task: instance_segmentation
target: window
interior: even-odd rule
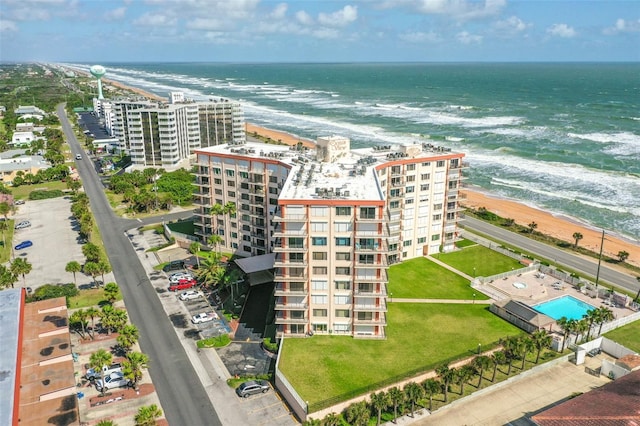
[[[233,232],[232,231],[231,236],[233,239],[237,239],[238,237],[238,236],[237,232]]]
[[[405,202],[407,204],[412,204],[414,203],[414,199],[412,198],[408,199],[406,199]]]
[[[305,333],[306,330],[305,329],[306,326],[303,324],[293,324],[289,325],[290,334],[301,334]]]
[[[401,172],[401,167],[399,166],[393,166],[391,169],[391,173],[394,174],[400,174]]]
[[[396,209],[400,207],[400,201],[391,201],[390,204],[390,208],[392,209]]]
[[[327,332],[327,324],[312,324],[312,328],[314,332]]]
[[[269,198],[269,204],[272,205],[276,205],[278,204],[278,200],[275,198]]]
[[[241,183],[240,186],[240,188],[244,190],[248,190],[249,188],[249,187],[248,183]]]
[[[311,280],[312,290],[327,290],[328,288],[328,284],[327,280]]]
[[[342,237],[336,237],[335,240],[335,245],[338,246],[349,246],[351,245],[350,240],[350,238]]]
[[[406,178],[408,183],[409,182],[414,182],[415,180],[415,176],[413,175],[408,176]]]
[[[312,255],[313,260],[327,260],[327,253],[325,252],[313,252]]]
[[[213,171],[215,175],[220,175],[221,173],[221,169],[219,168],[213,168]]]
[[[335,267],[336,275],[350,275],[351,271],[350,267]]]
[[[328,299],[327,295],[312,295],[311,298],[312,303],[315,304],[327,304]]]
[[[328,229],[328,224],[325,222],[311,222],[311,231],[314,232],[326,232]]]
[[[315,246],[326,246],[327,244],[327,238],[325,237],[312,237],[312,245]]]
[[[405,240],[404,242],[403,240],[403,245],[404,247],[411,246],[412,242],[411,240]]]
[[[335,294],[334,299],[335,304],[350,304],[350,296],[346,295],[336,295]]]
[[[242,171],[241,172],[240,170],[239,175],[242,179],[248,179],[249,175],[248,172]]]
[[[428,184],[421,184],[420,186],[420,190],[423,191],[428,191],[430,187],[430,185]]]
[[[304,292],[305,290],[305,283],[303,282],[291,282],[289,286],[290,290],[293,292]]]
[[[245,193],[242,193],[241,196],[241,200],[249,200],[249,194]]]
[[[312,206],[311,209],[311,216],[316,217],[326,217],[328,214],[328,207],[322,207]]]
[[[348,252],[337,252],[336,255],[336,260],[341,261],[350,261],[351,259],[351,254]]]
[[[429,180],[430,180],[430,173],[423,173],[425,174],[421,174],[421,179],[422,181]]]
[[[407,167],[407,171],[411,171],[415,170],[415,164],[408,164]]]
[[[327,309],[313,309],[313,316],[316,317],[326,317],[328,312]]]
[[[269,182],[272,183],[277,183],[277,176],[270,176],[269,178]]]
[[[222,189],[215,189],[214,191],[215,195],[222,195],[223,193]]]
[[[248,252],[250,253],[252,251],[250,246],[243,246],[243,250],[244,252]]]
[[[361,207],[360,210],[360,217],[363,219],[375,219],[376,217],[376,208],[374,207]]]
[[[352,226],[351,222],[337,222],[334,224],[335,232],[349,232],[352,230]]]
[[[415,187],[413,186],[407,186],[406,189],[406,193],[413,193],[415,191]]]
[[[351,286],[351,285],[350,281],[335,281],[335,289],[338,290],[350,290]]]
[[[438,162],[437,160],[436,167],[444,167],[445,165],[445,161],[443,160],[439,160]]]
[[[438,234],[434,234],[436,235],[432,235],[431,239],[432,241],[436,241],[440,240],[440,235]]]
[[[357,319],[360,320],[365,321],[369,321],[373,320],[373,312],[358,312],[357,315]]]
[[[372,254],[360,254],[358,260],[360,264],[374,264],[374,255]]]
[[[268,192],[271,194],[278,194],[278,189],[273,187],[269,187]]]
[[[389,247],[389,251],[396,251],[398,248],[398,244],[390,244]]]
[[[233,191],[228,191],[228,197],[234,198],[236,197],[236,193]]]
[[[288,247],[293,248],[304,248],[304,239],[302,238],[288,238]]]
[[[431,163],[430,165],[430,162],[424,162],[420,165],[423,167],[430,167]]]
[[[304,253],[290,253],[289,256],[289,261],[292,263],[304,263]]]
[[[227,182],[227,186],[231,187],[235,187],[235,182],[231,180],[228,180]]]
[[[418,238],[417,242],[419,243],[417,244],[424,244],[426,241],[426,237],[422,237]]]
[[[442,214],[434,214],[432,218],[433,221],[438,221],[442,220]]]
[[[335,209],[337,217],[338,216],[350,216],[351,214],[351,207],[336,207]]]
[[[433,206],[433,210],[441,210],[443,208],[443,204],[441,203],[435,203]]]
[[[335,316],[338,318],[350,318],[350,311],[345,309],[336,309],[335,312]]]
[[[334,324],[334,332],[337,333],[348,333],[349,331],[349,324]]]
[[[315,275],[327,275],[327,267],[314,266],[312,272]]]
[[[235,175],[235,171],[230,169],[227,169],[226,171],[226,175],[229,177],[233,177]]]
[[[250,225],[243,225],[242,228],[243,231],[251,231],[251,229]]]
[[[402,195],[402,190],[400,189],[392,189],[390,192],[390,196],[393,197],[398,197]]]

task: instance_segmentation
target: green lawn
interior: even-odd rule
[[[518,335],[522,333],[519,329],[489,312],[487,306],[475,305],[390,303],[387,315],[387,340],[362,340],[344,336],[315,336],[305,339],[285,339],[279,367],[304,400],[311,404],[351,392],[368,393],[382,381],[391,381],[421,371],[428,371],[448,359],[465,357],[476,352],[479,344],[489,344],[509,335]]]
[[[419,257],[391,266],[388,271],[389,279],[388,290],[394,298],[422,298],[445,299],[472,299],[474,292],[477,299],[488,299],[483,295],[473,291],[468,280],[450,271],[423,257]]]
[[[86,308],[92,306],[97,306],[101,304],[101,302],[107,302],[104,296],[104,288],[100,288],[98,289],[80,289],[78,295],[70,298],[69,303],[69,308],[71,309]],[[121,300],[123,295],[119,292],[116,300]]]
[[[64,191],[67,190],[67,186],[66,182],[56,181],[52,181],[50,182],[45,182],[38,184],[29,184],[21,185],[17,187],[11,187],[11,191],[15,199],[23,199],[27,200],[31,192],[35,190],[60,190]]]
[[[604,336],[619,343],[624,346],[639,353],[640,353],[640,320],[638,320],[610,332],[604,334]]]
[[[456,247],[461,248],[477,245],[477,243],[473,241],[466,239],[461,239],[455,243]]]
[[[524,267],[518,261],[480,245],[474,245],[458,251],[447,253],[441,253],[434,255],[435,258],[471,276],[481,276],[486,277],[509,271],[513,269],[518,269]]]
[[[15,222],[12,218],[7,221],[7,229],[3,233],[3,238],[0,242],[0,263],[5,263],[10,260],[13,242],[14,230]],[[16,240],[16,244],[20,241]]]

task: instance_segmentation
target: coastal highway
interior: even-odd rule
[[[594,278],[597,272],[597,259],[586,258],[534,240],[502,228],[465,215],[465,219],[460,223],[461,227],[470,232],[476,232],[484,234],[526,251]],[[600,267],[599,284],[612,284],[620,288],[636,293],[640,287],[640,284],[633,275],[620,272],[607,266],[606,262],[602,262]]]
[[[174,330],[148,277],[124,231],[133,227],[140,226],[141,222],[117,217],[113,212],[108,202],[101,183],[91,161],[78,142],[64,111],[64,105],[58,105],[57,112],[66,138],[74,155],[78,153],[83,153],[83,160],[77,160],[76,164],[83,183],[84,189],[90,200],[92,212],[99,229],[117,282],[123,295],[131,322],[137,326],[140,331],[139,343],[142,351],[150,357],[150,374],[160,400],[165,417],[170,425],[218,425],[222,424],[207,394]],[[169,215],[164,216],[169,221]]]

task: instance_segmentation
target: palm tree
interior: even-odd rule
[[[126,324],[128,319],[126,311],[122,309],[117,309],[110,305],[103,305],[101,316],[102,320],[101,321],[103,328],[107,329],[108,335],[113,330],[119,330],[123,328]]]
[[[322,421],[322,426],[339,426],[343,423],[342,422],[341,418],[337,414],[332,412],[333,413],[328,414]]]
[[[82,246],[82,252],[88,262],[96,262],[96,263],[100,261],[101,252],[100,251],[100,247],[92,243],[87,243]]]
[[[540,329],[533,332],[531,336],[532,341],[534,345],[537,350],[537,353],[535,363],[536,365],[539,361],[540,356],[542,349],[549,348],[552,342],[552,336],[543,329]]]
[[[613,320],[615,317],[611,309],[603,306],[597,309],[600,311],[598,321],[600,325],[599,328],[598,335],[601,335],[602,325],[606,322]]]
[[[117,298],[119,294],[119,288],[117,284],[113,282],[109,282],[111,283],[106,284],[104,288],[104,295],[110,304],[113,304]]]
[[[573,320],[569,320],[567,317],[563,316],[555,322],[560,327],[563,332],[563,341],[560,352],[563,352],[566,346],[569,335],[573,332]]]
[[[83,268],[83,272],[88,275],[92,277],[93,284],[97,287],[96,278],[96,276],[100,274],[100,267],[97,262],[88,261],[84,264]]]
[[[576,323],[574,331],[576,334],[576,343],[577,345],[579,341],[583,341],[584,339],[579,339],[579,337],[583,337],[584,338],[585,334],[588,330],[589,326],[588,321],[584,319],[581,320],[577,321],[576,322]]]
[[[492,377],[491,382],[494,382],[497,370],[499,365],[503,365],[507,363],[507,358],[504,352],[502,351],[497,351],[492,354],[491,358],[492,358],[494,368],[493,369],[493,373]]]
[[[216,234],[213,234],[208,237],[207,242],[208,244],[216,247],[217,249],[218,254],[220,255],[220,246],[224,241],[224,240],[220,235]]]
[[[2,232],[3,246],[4,247],[6,246],[6,242],[5,233],[8,229],[8,223],[5,219],[5,221],[0,221],[0,231]]]
[[[205,259],[202,264],[202,265],[197,271],[197,276],[202,285],[206,287],[212,287],[216,286],[221,282],[223,277],[225,273],[225,269],[220,265],[217,259]]]
[[[106,260],[102,259],[97,263],[98,267],[98,271],[102,277],[102,282],[104,286],[104,282],[105,284],[104,274],[112,271],[110,263]]]
[[[520,348],[522,356],[522,361],[521,370],[525,369],[524,368],[527,354],[532,351],[535,347],[534,343],[530,336],[523,336],[520,340]]]
[[[414,417],[415,408],[415,404],[424,396],[424,389],[418,384],[412,381],[408,383],[404,386],[404,392],[406,399],[410,402],[411,406],[411,417]]]
[[[628,252],[623,250],[624,251],[619,251],[617,254],[618,259],[620,263],[624,263],[628,258],[629,257],[629,253]]]
[[[432,406],[433,396],[441,391],[441,383],[435,379],[431,378],[423,382],[423,387],[425,391],[429,398],[429,411],[432,412]]]
[[[77,285],[76,274],[76,273],[81,271],[82,267],[79,262],[75,261],[70,261],[65,267],[65,271],[68,272],[73,273],[74,280],[74,284]]]
[[[460,386],[460,395],[463,395],[464,391],[464,384],[473,377],[476,373],[475,369],[471,364],[467,364],[459,368],[457,372],[457,379]]]
[[[100,316],[100,311],[96,308],[93,306],[90,307],[85,310],[87,317],[91,319],[92,334],[93,334],[92,338],[96,337],[95,336],[95,318],[101,317]]]
[[[134,388],[138,389],[138,383],[142,378],[143,372],[143,368],[147,368],[147,365],[149,361],[149,357],[145,354],[138,352],[129,352],[126,357],[127,359],[122,362],[122,368],[124,376],[132,382]]]
[[[17,276],[22,276],[24,284],[26,288],[26,274],[30,273],[32,269],[32,265],[28,261],[26,258],[17,258],[12,261],[10,265],[10,269],[13,274]]]
[[[228,202],[224,205],[223,210],[224,214],[226,214],[232,217],[236,214],[237,208],[235,203],[231,202]]]
[[[493,362],[491,358],[485,355],[481,355],[476,357],[473,361],[472,364],[479,373],[479,379],[478,383],[477,388],[480,388],[483,377],[484,371],[492,366]]]
[[[5,266],[0,264],[0,289],[7,288],[9,287],[14,288],[14,285],[18,278],[11,270],[10,268],[6,268]]]
[[[573,232],[574,244],[574,249],[577,249],[578,244],[581,239],[583,239],[583,234],[579,232],[575,232],[574,234]]]
[[[96,371],[100,371],[101,375],[102,383],[104,384],[104,367],[109,366],[112,361],[112,354],[103,349],[100,349],[94,353],[90,355],[89,365]],[[104,396],[104,392],[106,389],[105,385],[102,388],[102,393]]]
[[[388,394],[394,409],[394,417],[393,422],[397,424],[397,409],[400,404],[404,401],[404,394],[400,389],[396,387],[391,387],[393,388],[389,389]]]
[[[347,408],[345,416],[350,425],[357,426],[366,426],[368,423],[370,415],[370,411],[365,401],[360,401],[352,404]]]
[[[86,311],[81,309],[72,313],[69,319],[70,324],[74,326],[74,329],[76,324],[79,324],[81,328],[81,335],[84,340],[86,331],[85,329],[87,316]]]
[[[105,420],[100,420],[97,424],[96,422],[96,426],[117,426],[117,425],[113,420],[107,419]]]
[[[509,376],[511,372],[513,361],[517,356],[521,349],[520,346],[521,346],[520,341],[516,336],[511,336],[502,340],[502,344],[504,349],[504,353],[508,362],[508,367],[507,376]]]
[[[116,340],[119,345],[123,348],[125,352],[128,352],[134,344],[138,341],[139,337],[139,331],[135,325],[129,324],[122,327]]]
[[[134,418],[136,426],[154,426],[157,424],[156,421],[158,418],[162,417],[163,413],[161,409],[155,404],[152,404],[148,406],[143,406],[139,408],[138,412]]]
[[[191,253],[195,256],[198,268],[200,267],[199,258],[198,254],[201,248],[201,244],[198,242],[194,242],[190,244],[189,249],[190,253]]]
[[[11,206],[5,201],[1,202],[0,203],[0,216],[1,214],[4,218],[4,221],[7,222],[8,220],[8,216],[11,211]]]
[[[383,391],[377,393],[373,392],[370,396],[370,402],[373,409],[377,411],[377,425],[379,426],[381,422],[381,415],[382,411],[388,407],[391,403],[389,395]]]
[[[532,221],[532,222],[528,224],[529,232],[529,233],[533,233],[534,231],[538,226],[538,224],[536,222]]]
[[[444,403],[448,402],[448,394],[449,386],[456,374],[456,370],[453,368],[449,368],[447,364],[443,364],[435,370],[438,375],[441,379],[443,385]]]
[[[600,315],[600,311],[597,309],[589,309],[583,317],[587,322],[588,323],[588,327],[586,340],[589,341],[590,336],[592,328],[595,322],[596,323],[597,323]]]

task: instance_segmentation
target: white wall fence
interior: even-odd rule
[[[278,390],[298,417],[302,422],[306,421],[307,411],[307,404],[288,381],[285,376],[279,369],[279,363],[281,354],[283,353],[284,337],[280,338],[280,345],[276,361],[275,370],[275,385]]]
[[[498,244],[494,242],[468,232],[462,229],[459,234],[466,239],[470,240],[489,248],[490,249],[505,255],[521,262],[524,258],[522,254],[502,247]]]
[[[624,317],[618,318],[604,324],[603,324],[601,333],[603,334],[610,331],[618,328],[640,319],[640,312],[636,312],[632,314]]]

